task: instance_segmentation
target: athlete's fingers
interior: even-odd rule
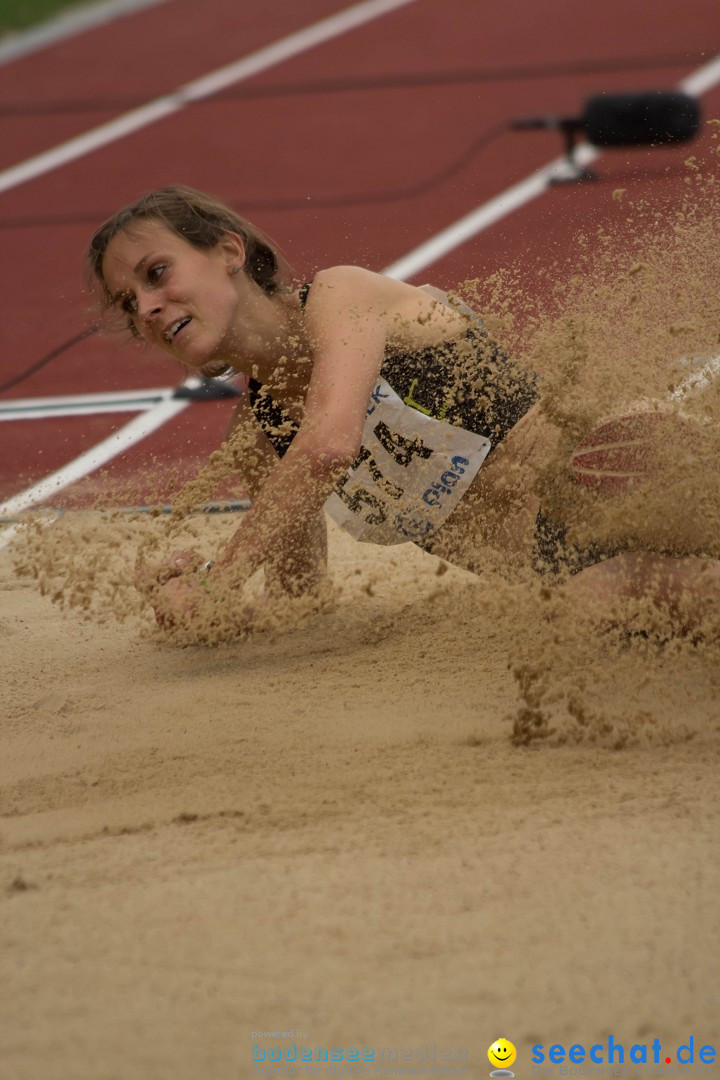
[[[181,549],[172,553],[169,558],[157,562],[145,563],[139,555],[135,565],[135,584],[139,591],[147,593],[153,591],[158,585],[162,586],[172,579],[182,576],[185,572],[196,572],[204,563],[201,555],[193,549]]]
[[[204,594],[201,588],[195,584],[183,580],[176,576],[170,579],[156,589],[152,599],[152,606],[155,612],[156,620],[161,627],[169,628],[186,623],[196,616]]]

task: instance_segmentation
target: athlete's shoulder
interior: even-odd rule
[[[332,266],[319,270],[314,277],[313,284],[319,283],[328,284],[346,282],[363,282],[388,281],[382,275],[363,267],[356,265],[343,264]]]
[[[388,298],[396,294],[403,284],[378,273],[356,265],[338,265],[319,270],[313,280],[311,294],[329,293],[333,292],[346,297],[355,296],[359,301]]]

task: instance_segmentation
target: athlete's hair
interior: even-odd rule
[[[259,230],[216,197],[184,185],[170,185],[151,191],[113,215],[93,235],[87,250],[86,265],[88,284],[98,292],[102,310],[106,311],[112,306],[112,295],[104,279],[102,265],[109,243],[117,233],[142,220],[158,221],[193,246],[203,250],[212,249],[229,231],[242,236],[246,251],[244,270],[253,281],[269,295],[286,290],[293,276],[290,265],[276,246]]]

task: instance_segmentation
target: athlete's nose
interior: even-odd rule
[[[150,324],[159,316],[162,311],[162,305],[158,300],[157,296],[144,298],[141,293],[137,300],[139,318],[144,322]]]

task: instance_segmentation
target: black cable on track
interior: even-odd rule
[[[364,76],[244,85],[225,89],[207,97],[182,101],[186,107],[197,107],[225,100],[254,100],[316,94],[377,91],[445,86],[482,84],[631,71],[648,71],[705,62],[718,51],[710,47],[701,53],[680,53],[657,56],[578,60],[554,64],[532,64],[494,68],[474,68],[432,72],[391,73],[373,76]],[[31,101],[0,104],[0,118],[115,111],[136,108],[146,103],[146,99],[130,95],[107,98]],[[159,96],[183,100],[182,88]]]
[[[17,385],[34,374],[56,358],[77,344],[98,332],[100,328],[92,325],[56,347],[49,353],[26,369],[3,384],[0,384],[0,394],[4,393]]]
[[[450,179],[464,168],[477,153],[503,134],[512,129],[504,122],[479,135],[454,159],[440,171],[415,183],[400,187],[361,191],[335,195],[327,194],[295,196],[291,198],[228,200],[228,204],[243,213],[283,211],[301,209],[306,210],[330,208],[341,208],[372,203],[383,203],[399,201],[425,194]],[[111,215],[106,210],[75,215],[41,215],[26,217],[0,218],[0,229],[27,228],[80,225],[96,225]]]

